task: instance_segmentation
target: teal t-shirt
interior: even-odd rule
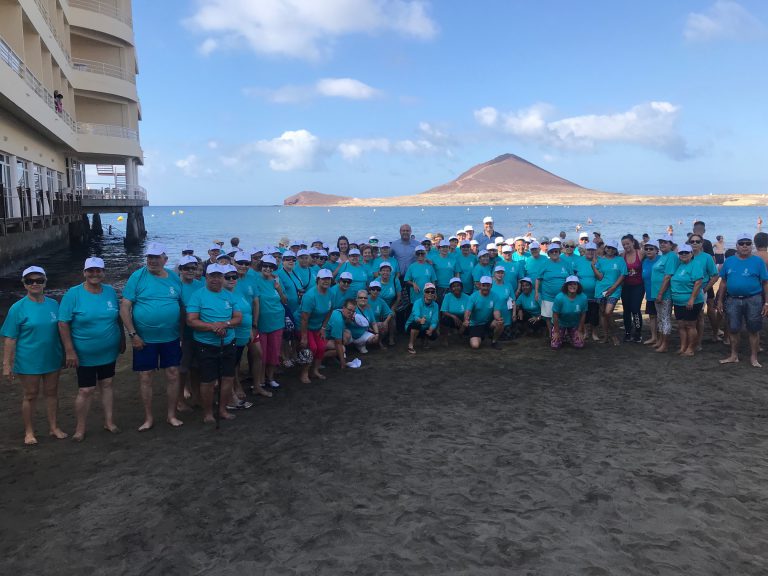
[[[628,271],[624,258],[618,256],[611,258],[599,257],[595,268],[603,274],[603,279],[596,281],[595,292],[597,297],[601,298],[603,292],[607,290],[616,282],[619,277],[627,275]],[[621,285],[609,296],[613,298],[620,298],[622,289]]]
[[[356,308],[355,313],[356,317],[361,316],[367,320],[369,326],[361,326],[356,322],[350,323],[349,326],[350,332],[353,339],[357,339],[367,332],[373,332],[369,327],[370,325],[376,323],[375,313],[369,305],[364,311],[358,307]]]
[[[584,293],[576,295],[574,299],[570,298],[562,292],[555,297],[553,305],[553,313],[558,313],[558,323],[561,328],[575,328],[579,326],[582,314],[586,313],[588,304],[587,296]]]
[[[363,265],[353,266],[350,262],[346,262],[342,266],[338,273],[349,272],[352,276],[352,282],[349,289],[356,295],[357,291],[367,289],[369,283],[373,277],[369,277],[368,270]]]
[[[687,263],[680,262],[676,270],[672,276],[670,284],[671,297],[674,305],[681,306],[686,306],[691,295],[696,281],[702,279],[702,288],[707,279],[704,275],[703,267],[692,260]],[[705,298],[700,288],[694,299],[694,303],[703,303]]]
[[[411,313],[406,322],[406,330],[411,328],[422,327],[416,322],[421,318],[426,318],[426,323],[422,326],[425,330],[430,328],[434,329],[437,328],[439,320],[439,309],[435,300],[428,306],[422,296],[414,302]]]
[[[516,251],[514,251],[512,257],[513,261],[520,261],[525,262],[531,256],[530,252],[526,251],[522,254],[521,254]]]
[[[540,303],[535,300],[535,296],[532,290],[531,293],[526,295],[526,294],[521,292],[516,299],[517,306],[523,310],[523,311],[535,316],[541,315]]]
[[[541,254],[538,258],[528,257],[525,262],[525,275],[531,278],[534,283],[539,277],[542,268],[549,260]]]
[[[331,308],[335,310],[343,307],[344,303],[347,299],[356,299],[356,292],[349,288],[345,291],[342,292],[338,283],[329,289],[330,299],[331,297]]]
[[[340,309],[336,309],[331,313],[326,330],[326,339],[331,340],[335,340],[342,339],[344,330],[349,328]]]
[[[593,300],[596,298],[595,294],[596,278],[590,261],[583,257],[572,258],[574,265],[574,274],[578,276],[582,286],[583,293],[589,300]]]
[[[539,277],[540,283],[540,298],[545,301],[553,302],[556,296],[562,293],[562,288],[566,278],[572,274],[572,269],[569,263],[561,260],[555,262],[549,258],[541,269]]]
[[[502,259],[497,265],[504,267],[505,271],[504,279],[506,284],[507,284],[511,287],[513,291],[516,290],[520,279],[524,276],[524,262],[512,260],[508,261]]]
[[[493,277],[493,266],[490,264],[484,266],[478,262],[474,267],[472,271],[472,279],[473,283],[479,283],[481,278],[484,276],[488,276]]]
[[[379,293],[379,296],[374,299],[369,296],[369,305],[373,310],[374,316],[377,322],[381,322],[391,314],[392,310]]]
[[[131,274],[122,292],[123,298],[133,303],[133,316],[134,328],[143,341],[147,343],[161,343],[170,342],[180,337],[180,324],[182,283],[178,276],[169,272],[166,278],[156,277],[145,266]]]
[[[474,290],[473,270],[477,262],[477,257],[471,253],[465,256],[459,252],[455,257],[455,262],[456,270],[463,283],[463,290],[465,294],[471,294]]]
[[[449,291],[444,297],[441,307],[441,311],[455,315],[459,317],[459,319],[463,321],[465,311],[468,309],[469,303],[469,296],[462,292],[459,298],[457,298]]]
[[[253,323],[253,314],[254,284],[247,282],[242,283],[239,279],[233,291],[237,303],[242,315],[242,321],[235,329],[235,340],[237,346],[245,346],[250,341]]]
[[[259,302],[259,316],[257,324],[259,332],[269,333],[285,328],[285,310],[283,306],[278,292],[276,288],[274,279],[266,279],[262,276],[257,278],[255,285],[255,291],[254,298],[258,298]]]
[[[81,284],[69,289],[65,294],[59,306],[59,321],[69,323],[72,341],[81,366],[101,366],[114,362],[119,354],[121,326],[118,322],[119,314],[119,307],[117,295],[113,287],[109,285],[102,285],[102,292],[98,294],[91,293]]]
[[[470,319],[470,326],[475,326],[488,324],[493,318],[493,314],[494,310],[501,312],[501,303],[494,296],[493,292],[489,292],[488,296],[483,296],[480,291],[475,291],[469,298],[469,309],[471,310]]]
[[[431,264],[425,263],[413,262],[408,268],[405,275],[404,280],[408,282],[415,282],[422,292],[425,284],[429,282],[435,282],[436,276],[434,269]],[[409,289],[410,297],[412,302],[422,299],[421,292],[417,293],[411,288]]]
[[[388,258],[378,257],[373,260],[373,270],[376,276],[379,274],[379,267],[381,262],[385,262],[389,263],[392,269],[392,277],[399,276],[400,271],[398,261],[392,257]]]
[[[205,282],[201,279],[195,279],[189,283],[182,282],[182,294],[181,299],[185,309],[190,299],[194,292],[205,286]],[[193,338],[193,330],[185,322],[184,329],[184,338]]]
[[[61,369],[64,356],[58,330],[58,319],[59,303],[46,296],[43,302],[37,303],[26,296],[13,304],[10,309],[0,332],[2,336],[16,340],[16,346],[13,369],[15,374],[45,374]]]
[[[499,302],[499,307],[504,325],[507,326],[511,325],[512,321],[512,312],[508,304],[511,297],[513,303],[514,301],[514,292],[512,287],[505,283],[500,285],[495,283],[491,286],[491,294],[495,300]]]
[[[718,276],[718,271],[713,256],[703,252],[692,257],[694,263],[701,268],[702,276],[704,280],[703,284],[706,285],[712,276]]]
[[[294,314],[299,308],[300,304],[298,292],[298,288],[301,284],[300,281],[281,267],[277,272],[277,276],[280,281],[280,285],[287,300],[286,304],[289,310]],[[257,278],[263,276],[260,275],[254,279],[254,287],[256,290],[257,282]]]
[[[655,300],[658,296],[662,283],[666,275],[672,276],[675,272],[679,263],[679,259],[675,253],[670,251],[665,254],[660,254],[657,258],[653,265],[651,273],[651,293],[647,295],[648,299]],[[671,300],[671,293],[669,287],[662,296],[662,300]]]
[[[379,281],[382,286],[380,297],[382,299],[391,307],[402,290],[402,287],[399,278],[391,275],[389,282],[385,283],[380,278]]]
[[[321,328],[326,316],[332,309],[331,288],[322,295],[316,287],[305,294],[302,300],[301,307],[301,314],[305,313],[309,314],[307,326],[308,330],[315,331]]]
[[[437,280],[436,285],[440,288],[448,288],[450,284],[450,280],[455,276],[455,269],[456,271],[455,260],[450,255],[446,255],[443,259],[439,254],[432,260],[435,271]]]
[[[225,322],[232,319],[233,313],[240,310],[233,293],[223,289],[219,292],[212,292],[206,286],[193,294],[187,307],[187,313],[197,313],[202,322]],[[213,332],[195,330],[193,336],[195,340],[204,344],[219,346],[221,342],[221,338]],[[229,328],[223,340],[223,344],[231,344],[235,338],[235,328]]]

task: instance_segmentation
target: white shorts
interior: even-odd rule
[[[540,300],[541,315],[542,317],[551,319],[553,316],[553,301]]]
[[[375,337],[375,334],[374,334],[370,332],[366,332],[358,338],[353,340],[352,343],[356,345],[364,345],[373,338]]]

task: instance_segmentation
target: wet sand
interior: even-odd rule
[[[392,574],[668,575],[765,574],[768,557],[768,395],[765,371],[751,368],[748,363],[721,367],[716,361],[727,353],[723,344],[705,344],[704,352],[694,360],[657,354],[632,343],[615,348],[591,343],[583,350],[550,351],[539,340],[523,339],[506,345],[503,351],[434,348],[410,357],[403,348],[367,354],[363,368],[342,373],[330,366],[326,383],[301,386],[292,372],[281,377],[285,387],[217,431],[201,424],[199,411],[179,431],[160,423],[148,433],[135,432],[142,419],[136,384],[124,357],[116,381],[116,421],[124,431],[116,437],[101,431],[100,409],[94,404],[85,443],[47,439],[41,402],[38,413],[40,446],[23,448],[18,387],[4,386],[0,432],[2,503],[0,507],[0,573],[19,575],[141,575],[244,574],[291,575]],[[61,425],[72,433],[75,384],[70,370],[62,379]],[[158,384],[154,411],[160,420],[163,401]]]

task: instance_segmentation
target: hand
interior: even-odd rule
[[[6,366],[7,365],[4,365],[2,374],[4,378],[6,378],[9,384],[12,384],[14,380],[15,375],[12,371],[10,365]]]
[[[613,288],[610,288],[605,291],[605,296],[606,298],[611,296],[614,292]]]
[[[427,336],[431,336],[433,334],[434,330],[432,328],[428,328],[430,329],[426,330],[426,334]]]
[[[659,294],[656,298],[656,300],[655,300],[657,304],[662,304],[663,302],[663,298],[661,294]]]
[[[137,334],[132,337],[132,348],[138,350],[142,350],[145,346],[145,344],[142,338]]]
[[[456,327],[459,328],[461,327],[463,323],[462,323],[458,317],[454,316],[453,319],[454,322]]]
[[[692,298],[687,302],[686,307],[687,310],[692,310],[694,305],[694,299]]]
[[[119,347],[119,353],[123,355],[126,351],[127,345],[125,338],[121,338],[120,340]]]
[[[761,316],[764,317],[768,316],[768,302],[763,305],[761,313]],[[721,306],[717,309],[721,310]]]
[[[77,355],[75,351],[71,350],[66,352],[65,361],[65,366],[68,368],[77,368],[79,365],[79,360]]]
[[[421,291],[419,287],[415,282],[413,285],[412,283],[412,287],[414,291],[414,292],[418,294]]]
[[[300,348],[305,349],[308,347],[308,340],[306,335],[303,335],[300,340]]]
[[[470,323],[468,319],[467,321],[466,318],[463,322],[463,326],[466,328],[467,327],[469,327]]]

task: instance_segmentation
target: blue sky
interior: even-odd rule
[[[276,204],[302,189],[361,197],[415,194],[450,180],[473,165],[509,151],[588,188],[636,194],[768,193],[765,152],[768,148],[765,59],[768,54],[768,3],[757,0],[615,2],[611,0],[408,1],[404,0],[194,0],[169,2],[134,0],[134,23],[140,68],[138,83],[142,106],[141,139],[146,158],[141,177],[153,204]]]

